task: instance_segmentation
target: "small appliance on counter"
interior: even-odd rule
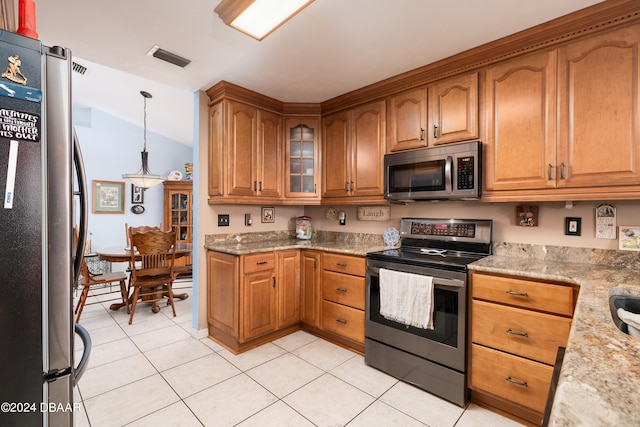
[[[312,235],[311,217],[307,216],[301,216],[296,219],[296,238],[306,240],[310,240]]]

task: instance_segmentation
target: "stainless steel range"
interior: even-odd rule
[[[491,254],[492,220],[403,218],[400,227],[401,247],[367,254],[365,342],[365,363],[463,407],[469,400],[466,377],[467,264]],[[403,296],[410,294],[408,308],[391,297]],[[399,315],[392,312],[399,309],[388,304],[403,306]],[[423,321],[416,323],[412,318],[424,317]],[[414,304],[424,298],[425,303]]]

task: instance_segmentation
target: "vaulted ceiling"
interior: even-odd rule
[[[145,89],[155,97],[148,102],[148,126],[151,130],[188,145],[192,144],[193,114],[193,92],[226,80],[285,102],[320,102],[384,79],[422,66],[597,3],[599,0],[538,0],[534,1],[488,0],[317,0],[301,13],[265,39],[259,42],[224,25],[213,11],[220,0],[190,0],[182,2],[170,0],[36,0],[37,28],[40,38],[46,45],[61,45],[71,49],[76,62],[89,68],[85,75],[74,73],[73,99],[75,105],[96,108],[136,124],[142,125],[142,98],[138,92]],[[146,54],[155,45],[191,60],[191,64],[183,69]]]

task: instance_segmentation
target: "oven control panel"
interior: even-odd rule
[[[462,237],[475,238],[475,224],[469,224],[465,223],[461,224],[451,223],[426,223],[417,221],[411,222],[411,229],[410,233],[413,235],[432,235],[441,236]]]
[[[454,219],[437,219],[415,218],[403,218],[401,222],[401,228],[400,233],[402,238],[429,240],[454,241],[487,244],[491,242],[491,236],[492,220]]]

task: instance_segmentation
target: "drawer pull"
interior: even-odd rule
[[[342,319],[336,319],[336,322],[342,324],[342,325],[346,325],[347,323],[347,321]]]
[[[336,265],[339,267],[343,267],[341,268],[347,267],[347,264],[345,263],[338,263]]]
[[[529,297],[528,293],[524,292],[513,291],[511,290],[507,290],[506,293],[510,295],[517,296],[525,297]]]
[[[347,293],[347,289],[343,288],[336,288],[336,291],[342,293]]]
[[[528,383],[514,379],[511,377],[509,376],[505,379],[508,381],[517,385],[525,387],[528,387]]]
[[[261,262],[256,262],[256,265],[263,265],[268,264],[268,261],[259,261]]]
[[[528,337],[528,333],[524,332],[520,332],[512,330],[513,329],[509,329],[505,331],[507,332],[507,333],[515,335],[524,337]]]

